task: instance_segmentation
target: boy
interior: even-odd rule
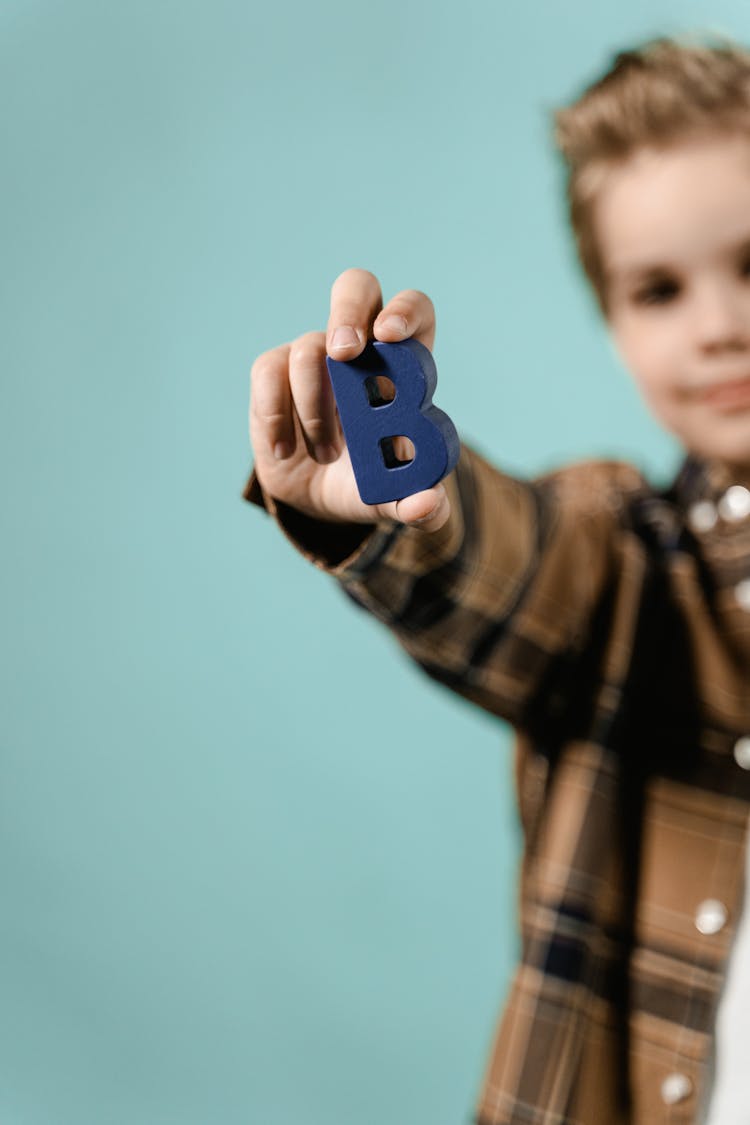
[[[750,54],[733,45],[691,46],[658,40],[617,56],[612,69],[556,118],[556,140],[569,169],[568,198],[580,256],[619,352],[658,419],[682,442],[688,454],[673,487],[659,492],[628,464],[600,461],[570,466],[531,481],[514,480],[465,447],[452,475],[428,491],[371,509],[360,502],[335,416],[324,358],[351,359],[370,337],[393,342],[413,335],[431,349],[436,321],[427,296],[407,289],[383,308],[378,280],[364,271],[348,270],[334,282],[328,333],[311,333],[261,356],[253,366],[250,423],[256,463],[243,495],[271,510],[295,544],[387,625],[428,674],[515,725],[517,736],[517,785],[524,839],[521,897],[522,953],[475,1113],[479,1124],[610,1125],[708,1121],[714,1125],[750,1120],[750,1068],[744,1063],[742,1015],[750,998],[742,967],[750,962],[750,918],[741,918],[750,791]]]

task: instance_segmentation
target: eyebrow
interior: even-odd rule
[[[616,282],[624,284],[630,281],[641,279],[646,280],[653,277],[678,272],[680,267],[665,261],[656,261],[630,262],[626,261],[615,268],[611,268],[606,271],[607,281],[610,285]],[[729,241],[723,249],[723,253],[727,254],[737,252],[750,251],[750,231],[743,236]]]
[[[627,264],[607,271],[607,275],[610,282],[617,280],[626,281],[632,278],[649,277],[675,271],[676,268],[668,263],[639,263]]]

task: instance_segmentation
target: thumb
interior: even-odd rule
[[[429,489],[395,501],[375,506],[379,516],[430,532],[436,531],[446,523],[450,514],[450,503],[445,488],[441,483]]]

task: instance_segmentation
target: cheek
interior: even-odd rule
[[[624,364],[635,380],[644,396],[652,402],[660,402],[669,397],[677,360],[672,334],[666,325],[645,324],[639,319],[625,320],[619,327],[616,336],[617,347]]]
[[[619,324],[615,337],[616,346],[622,362],[634,381],[641,397],[652,415],[659,421],[671,429],[679,424],[681,415],[680,403],[676,394],[676,373],[679,363],[671,333],[665,330],[666,326],[631,322]]]

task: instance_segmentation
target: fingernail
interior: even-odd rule
[[[339,350],[353,346],[358,345],[360,341],[358,336],[354,328],[350,326],[341,326],[335,330],[331,343],[332,350]]]
[[[399,315],[390,315],[380,322],[379,327],[381,331],[385,330],[391,333],[395,333],[402,336],[406,336],[408,329],[407,323],[404,317]]]
[[[419,525],[427,522],[433,519],[436,515],[441,504],[437,504],[435,508],[426,515],[418,519],[410,521],[413,525]]]
[[[273,448],[274,457],[278,460],[283,460],[289,458],[292,451],[291,446],[288,442],[280,441],[275,444]]]
[[[319,444],[314,446],[314,455],[317,462],[325,464],[331,463],[338,458],[338,452],[334,446],[330,444]]]
[[[442,491],[438,498],[436,503],[431,511],[424,516],[416,520],[411,521],[413,524],[418,525],[429,522],[437,516],[446,500],[446,496],[444,491]]]

